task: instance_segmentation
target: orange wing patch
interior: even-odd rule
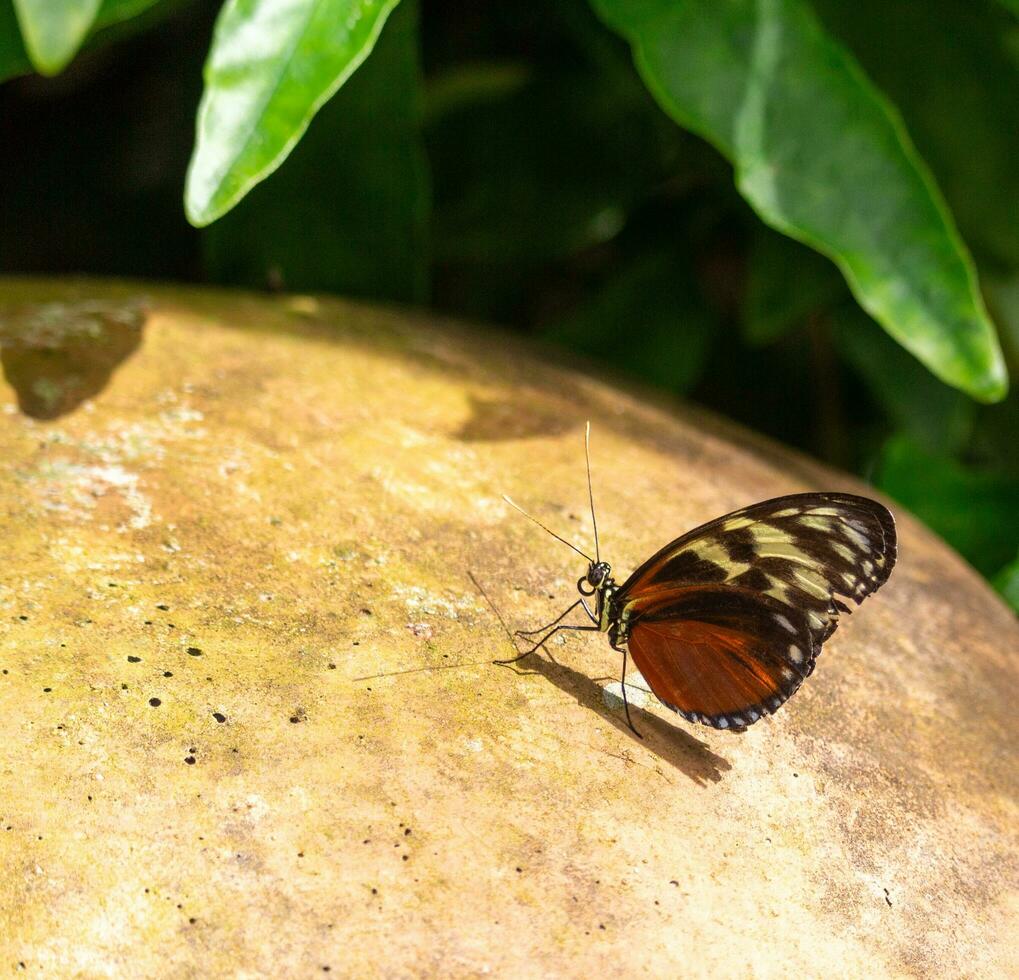
[[[742,729],[775,710],[791,696],[812,670],[816,654],[806,617],[775,599],[728,585],[713,585],[672,592],[662,603],[646,607],[629,624],[626,638],[630,655],[658,699],[690,720],[722,729]]]

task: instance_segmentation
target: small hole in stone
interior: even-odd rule
[[[164,677],[172,677],[173,675],[171,671],[164,671],[163,674]]]
[[[202,651],[199,647],[189,646],[186,651],[190,656],[197,657],[202,655]]]
[[[137,663],[141,662],[141,658],[137,656],[133,655],[128,655],[126,659],[131,663]]]
[[[226,716],[219,712],[214,712],[213,715],[214,719],[219,723],[224,723],[226,720]]]
[[[163,611],[168,611],[170,607],[167,604],[161,603],[156,604],[156,608]]]
[[[189,765],[193,765],[197,762],[194,756],[188,756],[183,760]]]
[[[158,697],[150,698],[148,703],[153,707],[159,707],[162,702]]]

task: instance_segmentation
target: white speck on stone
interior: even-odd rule
[[[622,710],[624,706],[622,691],[622,686],[620,682],[614,681],[605,685],[602,690],[603,701],[607,707],[613,710]],[[649,697],[645,691],[627,684],[626,689],[627,700],[632,707],[645,708]]]
[[[474,752],[481,752],[483,749],[483,743],[481,739],[477,738],[473,739],[466,740],[466,746],[469,751]]]

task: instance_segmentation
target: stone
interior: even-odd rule
[[[644,742],[627,730],[617,700],[620,661],[603,636],[576,634],[510,669],[491,663],[514,653],[505,628],[535,627],[572,602],[585,563],[506,506],[503,492],[586,550],[592,538],[583,462],[583,423],[591,419],[594,486],[604,553],[620,576],[682,530],[760,498],[815,488],[861,490],[857,481],[701,411],[621,389],[502,334],[337,300],[105,282],[13,279],[2,281],[0,439],[0,971],[49,976],[602,976],[1008,976],[1018,964],[1017,622],[986,584],[942,542],[897,507],[901,559],[889,583],[839,628],[801,691],[774,716],[737,735],[688,724],[650,698],[633,712]]]

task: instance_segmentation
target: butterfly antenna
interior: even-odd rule
[[[588,561],[589,563],[593,562],[593,559],[570,542],[565,539],[548,528],[543,524],[525,511],[510,498],[506,495],[502,495],[504,500],[524,516],[540,527],[553,537],[566,545]]]
[[[586,422],[585,439],[585,450],[590,507],[591,511],[596,547],[596,561],[600,563],[600,549],[598,531],[593,496],[593,490],[591,474],[590,449],[590,421]]]

